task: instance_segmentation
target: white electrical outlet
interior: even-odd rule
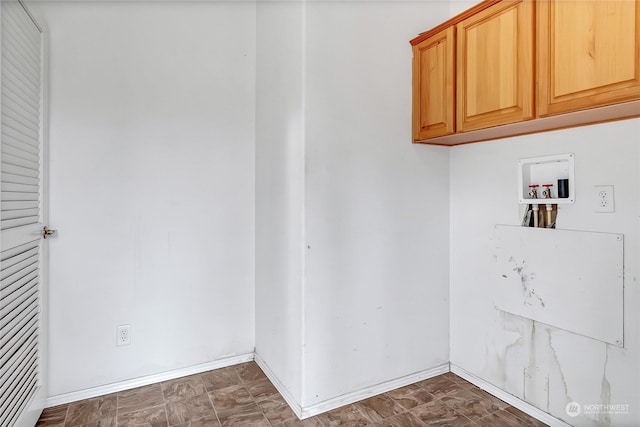
[[[606,185],[601,186],[595,186],[594,190],[595,212],[602,213],[611,213],[615,212],[614,199],[614,189],[613,185]]]
[[[131,343],[131,325],[121,325],[117,326],[117,338],[116,345],[119,346],[130,345]]]

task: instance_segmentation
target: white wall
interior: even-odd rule
[[[449,17],[447,2],[311,2],[306,6],[306,207],[305,366],[306,375],[303,404],[308,406],[387,381],[435,367],[448,361],[448,244],[449,154],[446,148],[411,145],[411,47],[408,40]]]
[[[638,282],[640,182],[639,170],[640,120],[636,119],[454,147],[451,155],[451,362],[496,386],[573,425],[588,426],[613,426],[640,425],[640,291]],[[519,224],[520,214],[517,198],[516,169],[518,159],[570,152],[575,154],[576,204],[559,206],[557,228],[579,230],[624,233],[624,349],[493,309],[492,228],[494,224]],[[604,413],[569,418],[564,409],[571,400],[581,404],[629,404],[629,414],[610,416]],[[616,213],[611,214],[595,213],[593,207],[593,185],[614,184]]]
[[[449,0],[450,6],[450,16],[452,17],[457,15],[474,6],[480,2],[476,0]]]
[[[255,4],[214,2],[48,2],[37,5],[50,31],[50,130],[51,226],[60,230],[57,238],[51,241],[50,298],[50,393],[56,395],[253,352],[254,340],[254,206]],[[127,347],[115,347],[116,325],[132,323],[132,344]]]
[[[256,355],[275,375],[292,400],[300,402],[302,382],[302,293],[303,275],[304,149],[303,62],[303,6],[301,2],[258,2],[257,9],[256,162]]]
[[[448,178],[449,156],[446,148],[411,146],[411,37],[449,17],[449,3],[442,2],[259,2],[257,11],[256,244],[256,353],[297,404],[304,408],[387,381],[435,367],[448,362]]]

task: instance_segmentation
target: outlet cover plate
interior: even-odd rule
[[[117,346],[123,346],[131,344],[131,325],[121,325],[117,326],[116,343]]]
[[[595,206],[594,208],[595,212],[600,213],[615,213],[614,185],[599,185],[594,187],[594,193],[593,197]]]

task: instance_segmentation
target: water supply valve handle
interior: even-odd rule
[[[530,198],[535,199],[539,198],[538,197],[537,192],[537,188],[540,186],[537,184],[532,184],[528,187],[532,189],[531,190],[529,193]]]
[[[543,194],[544,198],[551,198],[551,187],[554,185],[552,184],[543,184],[543,187],[545,187],[544,191],[543,189]]]

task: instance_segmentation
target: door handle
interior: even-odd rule
[[[42,234],[44,239],[46,239],[49,237],[54,235],[57,231],[58,230],[50,229],[46,226],[43,229]]]

